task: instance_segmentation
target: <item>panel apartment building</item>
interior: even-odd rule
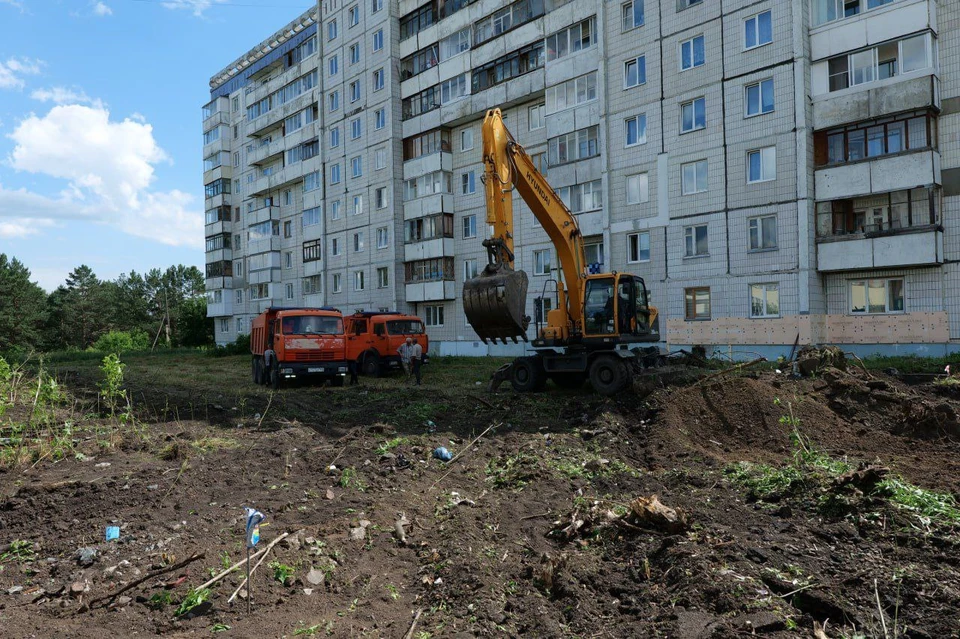
[[[463,281],[483,267],[486,229],[479,128],[485,111],[495,107],[579,220],[592,268],[633,272],[643,277],[661,314],[661,333],[669,348],[703,344],[725,353],[779,355],[798,343],[834,343],[865,352],[943,353],[960,340],[960,92],[960,3],[944,0],[636,0],[625,2],[590,0],[324,0],[211,78],[211,102],[203,108],[208,314],[215,319],[217,342],[225,343],[248,331],[251,319],[268,305],[333,305],[345,311],[395,308],[421,315],[441,353],[485,354],[503,351],[481,345],[465,320],[459,296]],[[534,318],[556,303],[551,280],[559,275],[554,251],[527,207],[515,197],[517,264],[530,275],[529,315]]]

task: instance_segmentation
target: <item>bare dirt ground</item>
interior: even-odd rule
[[[699,370],[644,379],[621,397],[611,399],[549,387],[543,394],[487,393],[481,385],[498,362],[439,359],[425,369],[425,387],[408,389],[400,378],[363,379],[361,386],[336,389],[305,386],[272,392],[250,385],[246,358],[132,357],[125,377],[137,418],[114,443],[75,434],[73,452],[62,459],[23,460],[0,469],[0,636],[9,637],[235,636],[438,637],[883,637],[960,637],[960,528],[948,496],[938,511],[911,499],[911,484],[951,496],[960,493],[960,399],[948,385],[906,385],[882,372],[827,368],[802,381],[771,371],[739,372],[699,381]],[[253,577],[252,614],[243,598],[226,602],[244,577],[238,570],[212,587],[208,602],[177,616],[189,591],[243,557],[243,506],[253,506],[268,516],[260,548],[287,532]],[[98,406],[96,362],[59,363],[56,371],[76,414],[109,422]],[[673,522],[646,520],[634,499],[654,496],[679,513]],[[113,599],[95,601],[148,574],[203,552],[203,559],[144,582]],[[456,457],[448,463],[432,458],[436,446],[446,446]],[[103,540],[108,524],[121,527],[119,541]],[[96,555],[85,566],[77,550],[94,548]]]

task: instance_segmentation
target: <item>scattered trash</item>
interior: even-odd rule
[[[627,516],[631,524],[652,528],[661,529],[671,533],[683,532],[687,527],[686,515],[680,510],[671,508],[661,503],[656,495],[649,498],[639,497],[630,504],[630,511]]]
[[[440,460],[445,461],[450,461],[453,457],[452,453],[446,448],[441,446],[434,449],[433,453],[433,457]]]
[[[97,464],[96,463],[95,467],[100,468],[105,468],[110,466],[112,464],[109,462],[101,462]]]
[[[425,423],[428,433],[434,433],[436,430],[436,424],[431,420],[427,420]]]
[[[332,464],[327,468],[328,474],[334,475],[338,470],[337,467],[333,464]]]
[[[395,468],[402,469],[409,468],[411,465],[410,461],[401,453],[398,453],[395,460]]]
[[[405,514],[401,512],[398,519],[394,525],[397,540],[402,545],[406,544],[406,533],[403,527],[410,524],[409,520],[405,517]]]
[[[91,566],[98,554],[97,550],[95,548],[87,547],[82,547],[77,550],[75,554],[75,558],[81,566]]]
[[[314,589],[310,588],[303,588],[302,590],[304,594],[308,596],[312,595]]]
[[[106,541],[109,541],[119,539],[120,534],[120,530],[119,526],[106,526]]]
[[[7,594],[10,595],[14,595],[24,590],[23,586],[14,586],[7,590]]]
[[[82,582],[74,582],[70,587],[70,593],[71,597],[77,598],[83,594],[87,589],[87,585]]]
[[[325,583],[326,575],[324,571],[315,568],[311,568],[307,574],[305,578],[308,583],[315,586],[320,586]]]

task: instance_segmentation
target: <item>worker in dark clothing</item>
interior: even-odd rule
[[[414,337],[412,348],[410,352],[410,359],[417,386],[421,386],[422,348]]]
[[[349,385],[358,385],[358,365],[355,359],[351,359],[348,363],[348,369],[350,377]]]

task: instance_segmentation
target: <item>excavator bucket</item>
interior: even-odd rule
[[[505,265],[496,266],[488,265],[480,275],[465,282],[463,290],[464,310],[468,321],[483,342],[502,340],[505,344],[509,338],[515,343],[520,339],[527,340],[526,331],[530,318],[524,314],[528,284],[528,279],[525,271],[516,271]]]

